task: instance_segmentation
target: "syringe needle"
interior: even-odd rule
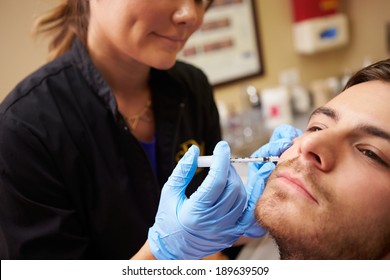
[[[232,163],[240,163],[259,162],[275,162],[279,161],[279,157],[277,156],[270,156],[268,157],[241,157],[231,158],[230,161]],[[211,155],[209,156],[199,156],[198,159],[198,167],[210,167],[211,165],[212,157]]]

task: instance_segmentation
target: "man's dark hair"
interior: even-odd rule
[[[387,60],[382,60],[377,62],[362,69],[357,72],[350,78],[345,87],[344,90],[354,85],[370,81],[374,81],[377,80],[390,83],[390,59],[385,59]]]

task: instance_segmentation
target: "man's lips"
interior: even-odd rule
[[[305,185],[302,180],[287,173],[283,172],[282,172],[277,175],[278,180],[289,187],[290,187],[296,190],[301,193],[308,198],[318,204],[318,202],[315,198],[309,191],[307,187]]]

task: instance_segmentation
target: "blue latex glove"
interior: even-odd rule
[[[270,162],[268,163],[256,162],[248,164],[248,179],[245,187],[249,201],[248,202],[247,210],[253,212],[252,219],[247,222],[251,224],[244,234],[245,236],[254,238],[263,236],[266,234],[266,230],[259,226],[254,216],[256,204],[263,192],[267,179],[275,168],[275,164]],[[253,157],[280,156],[285,150],[291,146],[292,140],[302,134],[302,131],[289,125],[281,125],[275,129],[268,143],[263,146],[251,155]]]
[[[196,146],[192,146],[179,162],[163,188],[155,223],[149,230],[148,239],[152,253],[158,259],[199,259],[231,246],[244,232],[247,227],[248,212],[244,211],[247,203],[247,197],[245,188],[240,178],[230,163],[230,148],[226,142],[221,141],[215,147],[209,173],[197,191],[187,198],[185,194],[186,187],[192,178],[197,167],[197,159],[200,151]]]

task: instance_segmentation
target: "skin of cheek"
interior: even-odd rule
[[[281,154],[279,158],[281,159],[278,161],[282,162],[293,158],[297,156],[298,154],[297,149],[298,151],[298,146],[299,142],[304,136],[304,134],[301,134],[303,135],[297,137],[292,140],[292,145]]]

